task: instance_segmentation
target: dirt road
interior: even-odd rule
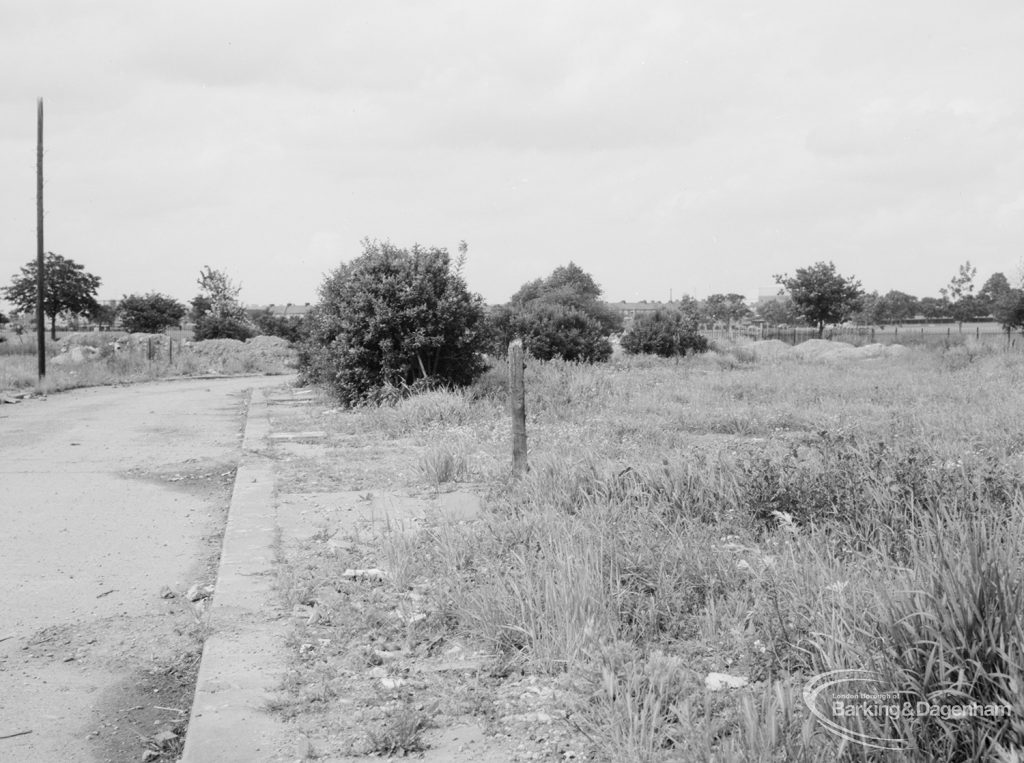
[[[247,388],[287,384],[285,377],[164,382],[126,387],[80,390],[0,408],[0,759],[27,763],[61,761],[140,761],[148,748],[161,753],[155,760],[171,759],[179,742],[173,736],[185,719],[204,626],[202,607],[187,602],[182,594],[194,583],[213,584],[220,539],[239,453]]]

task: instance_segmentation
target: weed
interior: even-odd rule
[[[383,722],[378,726],[367,730],[367,752],[390,757],[424,751],[422,732],[426,728],[428,718],[407,703],[401,703],[390,708]]]

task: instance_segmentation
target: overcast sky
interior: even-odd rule
[[[35,255],[36,97],[46,101],[46,248],[82,263],[102,278],[101,299],[157,290],[187,301],[204,264],[225,270],[242,285],[245,303],[313,302],[324,274],[359,254],[363,237],[457,249],[460,239],[468,242],[467,282],[489,302],[504,302],[522,284],[572,260],[594,275],[612,301],[735,291],[753,297],[779,273],[827,259],[871,289],[935,296],[967,258],[978,266],[978,285],[997,270],[1016,280],[1024,248],[1024,3],[1019,1],[861,0],[857,2],[690,0],[667,2],[502,2],[184,1],[156,3],[0,0],[0,284]]]

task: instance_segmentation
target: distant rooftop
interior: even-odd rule
[[[298,304],[290,303],[284,304],[254,305],[247,306],[248,310],[264,311],[269,310],[272,315],[285,317],[302,316],[308,313],[312,308],[311,303]]]

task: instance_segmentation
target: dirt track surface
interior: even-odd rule
[[[179,729],[188,712],[203,623],[202,611],[181,596],[190,585],[212,583],[237,459],[248,388],[280,386],[288,381],[280,376],[156,383],[127,387],[80,390],[0,408],[0,759],[25,763],[61,761],[140,761],[153,735]],[[176,741],[165,736],[160,760],[172,759]],[[160,596],[164,585],[177,595],[167,598]]]

